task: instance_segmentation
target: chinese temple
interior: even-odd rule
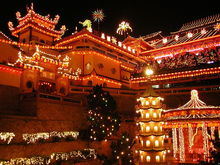
[[[66,163],[98,165],[102,163],[97,158],[97,154],[111,155],[109,141],[93,143],[84,142],[80,139],[79,132],[87,127],[86,104],[86,97],[94,85],[100,85],[113,96],[117,104],[117,110],[122,117],[122,122],[119,132],[128,131],[133,137],[137,136],[139,140],[138,157],[136,161],[141,164],[158,163],[164,163],[168,161],[181,162],[195,162],[199,160],[208,160],[210,145],[208,139],[213,136],[213,131],[219,129],[218,121],[220,89],[219,85],[220,75],[220,14],[213,15],[186,23],[178,30],[165,37],[161,31],[137,37],[129,36],[122,41],[113,36],[97,31],[90,26],[85,29],[83,22],[80,30],[76,30],[69,36],[64,35],[67,29],[65,25],[58,27],[60,18],[59,14],[52,18],[49,14],[45,16],[38,14],[31,3],[24,14],[16,12],[17,23],[7,22],[13,39],[0,32],[0,155],[0,164],[36,164],[40,162],[44,164]],[[152,69],[154,74],[146,76],[144,73],[146,68]],[[191,89],[195,89],[192,93],[191,99],[186,105],[182,106],[188,100]],[[143,94],[150,85],[154,89],[150,92]],[[141,123],[139,132],[137,133],[136,122]],[[136,111],[140,112],[140,118],[136,121]],[[212,106],[208,106],[198,98],[198,94],[207,104]],[[170,152],[174,155],[174,159],[168,157]],[[162,107],[162,98],[164,98],[164,107]],[[135,106],[139,99],[139,107]],[[204,144],[199,147],[197,143]]]

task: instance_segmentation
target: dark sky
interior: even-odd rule
[[[161,30],[165,35],[173,31],[177,31],[182,24],[196,19],[220,13],[220,8],[218,2],[210,0],[202,1],[189,0],[184,1],[180,0],[172,1],[165,0],[161,1],[155,0],[126,0],[128,1],[120,0],[116,1],[110,0],[92,0],[88,1],[84,0],[62,0],[58,1],[54,0],[18,0],[12,1],[8,0],[4,1],[4,5],[1,5],[0,12],[0,30],[8,35],[10,34],[7,25],[8,20],[13,21],[14,25],[17,25],[15,17],[15,12],[20,11],[23,17],[26,12],[26,6],[32,2],[33,2],[35,11],[43,15],[50,14],[53,18],[56,14],[60,14],[60,19],[57,29],[64,23],[68,29],[67,35],[73,32],[77,25],[79,30],[83,27],[77,22],[87,19],[92,19],[91,13],[97,9],[102,9],[106,17],[103,22],[100,23],[100,30],[110,35],[113,35],[117,37],[116,30],[119,23],[123,20],[128,21],[133,29],[131,36],[137,37]]]

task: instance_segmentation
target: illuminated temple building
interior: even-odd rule
[[[109,154],[108,142],[97,144],[88,144],[80,140],[79,131],[86,127],[86,97],[94,85],[99,84],[115,98],[118,111],[122,117],[121,132],[127,130],[134,138],[137,134],[135,119],[136,111],[135,107],[138,96],[151,86],[157,94],[156,99],[164,98],[164,102],[166,111],[162,112],[161,104],[155,105],[152,100],[152,107],[160,118],[156,119],[150,115],[150,119],[155,125],[150,125],[146,119],[148,107],[146,103],[142,108],[143,114],[139,121],[157,130],[156,137],[161,139],[156,142],[146,138],[156,135],[144,132],[147,128],[137,135],[145,141],[139,150],[145,152],[148,146],[154,145],[159,146],[160,154],[152,156],[151,160],[163,164],[166,156],[166,161],[182,162],[204,160],[209,154],[208,138],[213,136],[213,131],[219,129],[220,124],[218,115],[219,109],[214,106],[219,106],[220,54],[220,13],[184,24],[177,32],[171,32],[169,36],[163,36],[161,31],[156,32],[137,38],[129,36],[121,42],[115,37],[94,30],[91,32],[84,28],[74,31],[70,36],[65,36],[66,26],[57,27],[60,18],[58,14],[52,19],[50,15],[44,16],[37,13],[32,4],[23,17],[20,11],[16,13],[17,23],[8,22],[9,29],[15,40],[0,31],[0,154],[0,161],[13,163],[42,162],[48,164],[70,159],[78,164],[88,162],[95,165],[101,163],[96,159],[98,154]],[[207,112],[211,111],[215,118],[206,115],[206,112],[189,109],[177,109],[189,100],[190,92],[193,88],[196,97],[195,91],[199,92],[200,98],[210,105]],[[196,137],[197,142],[188,140],[185,146],[183,140],[178,140],[185,134]],[[180,117],[191,113],[195,113],[194,117],[200,117],[198,122],[191,118],[186,120]],[[143,75],[146,67],[153,69],[154,74],[149,76]],[[143,162],[149,163],[150,159],[146,152]],[[191,144],[202,143],[204,148],[197,148]],[[76,140],[68,141],[61,140],[68,137]],[[198,150],[208,152],[198,156]],[[161,121],[165,121],[164,130],[162,131]],[[174,155],[175,159],[170,159],[169,155]],[[148,97],[143,96],[145,102]],[[194,135],[197,130],[199,136]],[[197,156],[192,154],[197,151]],[[175,124],[169,124],[175,120]],[[212,130],[210,134],[208,130]]]

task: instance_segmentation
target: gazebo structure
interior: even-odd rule
[[[173,154],[175,159],[181,162],[189,162],[201,160],[206,160],[210,157],[209,152],[212,147],[212,143],[208,140],[215,138],[214,133],[218,131],[218,136],[220,136],[220,107],[214,106],[210,106],[205,103],[199,99],[197,90],[191,90],[191,99],[184,105],[178,108],[164,111],[164,117],[166,120],[164,128],[168,129],[172,129],[173,150]]]

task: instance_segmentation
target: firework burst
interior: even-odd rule
[[[128,29],[129,30],[132,32],[132,28],[130,26],[128,22],[124,21],[122,21],[119,25],[119,27],[118,27],[116,32],[121,35],[124,35],[128,33]]]
[[[96,22],[98,22],[98,23],[103,21],[104,17],[105,17],[103,12],[102,9],[98,9],[92,13],[93,20]]]

